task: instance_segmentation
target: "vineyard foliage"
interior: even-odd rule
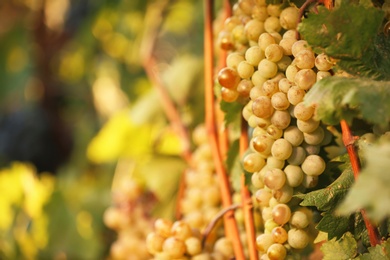
[[[205,122],[205,98],[203,34],[204,2],[187,0],[169,1],[84,1],[61,0],[62,6],[35,5],[30,1],[12,1],[0,5],[0,15],[6,21],[0,28],[0,143],[0,164],[0,241],[0,259],[30,259],[51,258],[98,259],[109,255],[118,234],[105,226],[104,212],[115,203],[115,191],[128,179],[134,180],[152,199],[144,205],[151,206],[150,215],[143,215],[146,222],[159,218],[174,220],[177,216],[177,200],[181,195],[182,174],[189,166],[184,155],[185,140],[178,130],[182,123],[190,136],[196,127]],[[321,120],[332,134],[332,142],[320,154],[326,162],[326,169],[319,179],[318,186],[305,193],[294,194],[300,205],[312,209],[317,238],[323,259],[388,259],[390,252],[390,174],[390,52],[390,5],[388,1],[340,0],[330,9],[315,3],[308,5],[297,28],[301,38],[307,42],[316,54],[325,53],[334,65],[334,75],[317,81],[304,98],[305,105],[315,107],[315,120]],[[219,85],[215,79],[215,107],[223,113],[217,129],[227,129],[229,133],[229,149],[222,157],[233,192],[241,192],[243,173],[249,191],[256,191],[251,184],[251,174],[243,169],[239,140],[241,133],[243,103],[219,101],[221,96]],[[339,123],[344,120],[350,125],[362,170],[356,180],[347,149],[342,141],[342,130]],[[381,243],[373,247],[360,209],[365,209],[368,217],[378,229]],[[214,2],[214,35],[216,40],[224,21],[223,0]],[[158,87],[163,87],[174,105],[180,122],[173,121]],[[146,70],[151,53],[157,64],[153,69],[159,80],[153,80]],[[301,7],[304,1],[267,1],[268,4]],[[64,159],[53,156],[67,152],[60,140],[67,140],[73,148]],[[54,141],[50,143],[51,129],[65,129],[54,134]],[[216,45],[215,60],[224,54]],[[24,120],[32,114],[39,120]],[[189,149],[194,150],[196,145],[192,140]],[[47,165],[41,160],[59,163]],[[62,120],[50,121],[53,115]],[[31,19],[35,26],[28,26]],[[56,21],[55,15],[63,17]]]

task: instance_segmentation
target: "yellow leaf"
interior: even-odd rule
[[[152,127],[148,124],[142,124],[138,125],[133,122],[130,117],[130,111],[127,109],[114,114],[96,136],[91,141],[87,149],[87,155],[90,160],[96,163],[102,163],[111,162],[123,157],[129,156],[130,157],[137,157],[149,154],[151,151]]]
[[[160,154],[169,155],[181,155],[182,151],[182,145],[180,137],[172,128],[167,128],[158,136],[154,147],[156,152]]]

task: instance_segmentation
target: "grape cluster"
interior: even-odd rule
[[[181,219],[173,222],[167,219],[157,219],[154,223],[154,228],[153,232],[149,233],[146,239],[146,243],[148,250],[154,257],[154,259],[182,259],[205,260],[217,259],[224,260],[230,259],[234,256],[232,244],[223,234],[220,219],[215,218],[221,210],[221,196],[212,156],[212,152],[208,140],[207,131],[204,124],[200,124],[193,131],[192,138],[195,148],[192,154],[191,165],[185,170],[183,179],[184,191],[179,202],[181,214]],[[216,226],[206,234],[202,233],[210,223],[216,223]]]
[[[148,234],[152,232],[153,226],[152,218],[150,212],[153,206],[154,202],[152,195],[146,191],[133,179],[126,179],[120,181],[120,185],[113,190],[113,204],[105,210],[103,218],[105,225],[111,229],[114,230],[117,236],[116,240],[111,244],[109,258],[113,260],[118,259],[134,260],[143,259],[150,259],[151,257],[145,244],[145,240]]]
[[[299,21],[299,10],[294,6],[289,6],[283,9],[281,5],[268,5],[262,0],[241,0],[233,7],[233,16],[227,19],[219,36],[219,43],[221,48],[229,51],[226,62],[227,66],[219,71],[217,79],[221,87],[221,98],[226,102],[246,102],[242,114],[252,131],[248,150],[242,159],[244,169],[252,174],[253,195],[261,213],[265,228],[257,235],[256,244],[262,259],[284,259],[295,251],[305,249],[313,239],[310,235],[311,213],[307,208],[298,206],[299,202],[293,195],[313,188],[317,185],[319,176],[324,172],[326,164],[323,158],[319,155],[321,148],[331,142],[332,135],[323,124],[313,118],[315,108],[304,104],[303,100],[306,93],[318,80],[332,75],[333,62],[324,54],[315,54],[305,40],[297,39],[297,25]]]

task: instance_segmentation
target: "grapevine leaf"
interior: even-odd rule
[[[243,167],[242,169],[239,153],[239,139],[238,139],[234,141],[233,142],[229,148],[226,161],[227,170],[230,176],[232,181],[232,185],[235,191],[239,191],[241,188],[241,175],[243,172]]]
[[[332,211],[336,206],[345,196],[353,182],[354,182],[352,169],[348,166],[342,173],[332,184],[325,188],[310,192],[306,194],[300,194],[296,196],[304,200],[300,204],[303,206],[313,206],[317,207],[321,211]]]
[[[320,52],[324,52],[332,57],[346,59],[346,58],[355,59],[361,58],[364,52],[370,45],[378,32],[383,20],[384,15],[383,11],[372,6],[371,7],[351,4],[346,1],[342,1],[340,5],[333,10],[329,10],[324,7],[318,6],[318,14],[310,13],[307,18],[300,23],[298,29],[308,43],[316,50]]]
[[[357,76],[380,80],[390,80],[390,37],[382,33],[376,37],[373,43],[369,46],[368,50],[364,52],[362,58],[354,59],[343,59],[338,61],[337,66],[349,73],[349,74]]]
[[[382,81],[377,81],[359,78],[348,78],[335,76],[322,79],[315,84],[305,97],[305,104],[317,106],[315,118],[331,125],[337,124],[342,119],[344,119],[351,124],[353,118],[359,118],[371,123],[383,126],[387,125],[390,120],[390,90],[390,82]]]
[[[227,169],[229,172],[233,169],[235,162],[239,156],[239,139],[236,139],[230,144],[229,149],[227,153],[226,164]]]
[[[346,259],[352,259],[357,253],[357,243],[352,234],[348,232],[339,240],[333,239],[329,241],[328,241],[321,246],[321,251],[322,251],[324,255],[323,260],[332,260],[337,259],[341,260]]]
[[[335,216],[331,213],[329,212],[325,212],[322,219],[320,221],[316,227],[316,229],[323,231],[323,232],[327,232],[328,236],[328,239],[332,239],[334,238],[338,239],[342,237],[342,235],[353,228],[353,216],[351,217],[345,217]]]
[[[222,100],[220,103],[220,107],[221,109],[225,114],[225,118],[224,118],[226,126],[227,125],[228,125],[235,122],[239,122],[240,120],[242,110],[243,106],[238,102],[226,102]]]
[[[368,250],[369,252],[362,255],[356,258],[356,259],[361,260],[372,260],[389,259],[390,257],[390,239],[389,239],[385,242],[381,243],[381,244],[374,247],[369,247]]]
[[[345,215],[355,211],[361,208],[365,208],[370,218],[375,221],[382,221],[385,217],[390,216],[390,189],[388,188],[390,185],[390,176],[387,171],[390,167],[390,142],[384,142],[366,148],[364,153],[366,161],[366,165],[362,170],[360,176],[347,195],[345,199],[340,205],[337,210],[338,213]]]

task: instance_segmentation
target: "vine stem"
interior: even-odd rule
[[[346,148],[349,155],[354,176],[355,181],[357,180],[361,169],[360,161],[354,144],[358,137],[353,136],[349,127],[345,120],[340,120],[340,124],[342,131],[342,137],[344,145]],[[369,219],[364,209],[361,209],[360,212],[362,215],[365,225],[367,229],[370,241],[371,246],[375,246],[379,244],[381,240],[379,233],[377,229]]]
[[[214,51],[213,30],[213,26],[212,22],[213,18],[213,8],[214,0],[204,0],[204,57],[205,61],[204,68],[205,92],[205,119],[211,148],[215,165],[216,171],[219,181],[223,208],[229,208],[232,204],[232,200],[229,180],[222,160],[221,152],[219,148],[217,135],[218,136],[215,124],[216,120],[215,109],[214,84]],[[231,241],[233,246],[235,257],[239,260],[244,260],[245,257],[236,220],[233,212],[229,211],[224,216],[224,224],[226,235]]]
[[[254,220],[253,213],[253,203],[250,192],[247,185],[246,186],[245,175],[243,172],[241,175],[241,190],[242,206],[244,214],[244,223],[248,242],[249,260],[258,260],[258,254],[255,243],[256,239]],[[244,119],[241,117],[241,130],[239,152],[241,159],[244,155],[244,154],[248,148],[249,139],[248,136],[248,127]]]

